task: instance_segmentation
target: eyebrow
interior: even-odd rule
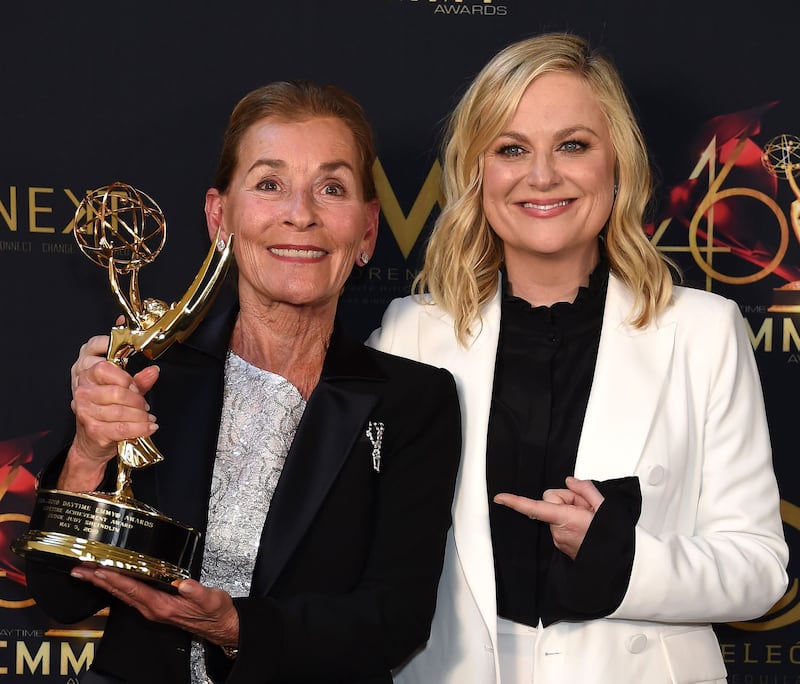
[[[580,132],[587,132],[596,137],[600,137],[596,131],[589,126],[585,125],[575,125],[556,131],[554,135],[555,138],[566,138]],[[498,137],[504,137],[519,141],[524,141],[528,140],[528,136],[512,130],[513,131],[504,131],[499,134]]]
[[[259,167],[264,166],[279,170],[287,167],[287,162],[281,159],[263,158],[255,161],[248,170],[248,173]],[[320,171],[328,173],[335,171],[341,168],[345,168],[355,175],[355,171],[352,165],[347,161],[342,159],[323,163],[318,167]]]

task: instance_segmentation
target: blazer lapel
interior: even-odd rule
[[[453,533],[462,569],[492,640],[496,644],[496,595],[486,483],[486,443],[501,313],[501,288],[499,284],[497,293],[482,313],[482,324],[467,350],[453,344],[453,319],[427,307],[420,307],[420,357],[429,363],[447,367],[455,376],[462,407],[462,427],[465,449],[460,467],[453,509]],[[633,303],[624,285],[611,274],[594,378],[578,452],[576,475],[608,478],[630,474],[641,453],[671,361],[674,338],[674,324],[654,325],[640,331],[623,324]]]
[[[632,307],[632,298],[624,285],[612,274],[609,279],[607,298],[595,372],[578,450],[575,475],[582,478],[591,478],[601,480],[621,477],[632,474],[642,454],[649,430],[657,411],[662,387],[667,378],[672,358],[675,330],[674,322],[656,322],[641,330],[632,328],[624,322]]]
[[[489,520],[486,478],[486,447],[497,346],[499,341],[501,288],[499,283],[497,292],[481,313],[482,322],[474,334],[468,347],[464,348],[454,343],[452,318],[446,315],[431,313],[429,308],[421,306],[420,335],[421,358],[428,363],[448,368],[455,377],[462,408],[462,436],[465,447],[459,470],[453,507],[453,533],[456,547],[466,579],[493,641],[496,642],[496,601],[494,567]]]
[[[152,411],[159,417],[161,427],[154,437],[154,442],[164,455],[164,461],[156,466],[138,471],[133,475],[134,494],[149,490],[160,511],[182,523],[204,531],[206,525],[209,497],[223,399],[224,365],[231,333],[238,311],[238,305],[230,290],[223,289],[209,313],[186,342],[175,344],[175,352],[181,346],[180,362],[173,366],[171,350],[155,361],[169,371],[170,383],[156,383],[149,397]],[[188,354],[193,354],[191,363],[187,363]]]
[[[375,394],[354,391],[338,381],[357,378],[375,380],[383,379],[362,346],[347,339],[337,325],[333,335],[320,382],[311,395],[299,425],[270,505],[261,540],[259,554],[253,576],[251,595],[264,595],[269,591],[313,520],[321,504],[360,435],[361,429],[377,402]]]

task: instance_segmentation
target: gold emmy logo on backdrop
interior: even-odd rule
[[[373,166],[376,188],[382,211],[391,231],[404,258],[407,259],[426,223],[437,204],[441,207],[445,204],[440,189],[441,167],[438,161],[434,162],[407,217],[403,212],[386,173],[379,159],[375,159]]]
[[[50,489],[38,490],[29,530],[12,544],[13,550],[24,557],[32,557],[67,569],[80,561],[90,561],[167,586],[174,580],[187,578],[200,533],[173,520],[134,498],[131,483],[131,471],[156,464],[164,458],[148,436],[118,442],[116,490],[83,494]],[[152,360],[191,334],[208,310],[219,289],[232,256],[232,235],[227,242],[216,238],[194,280],[180,300],[171,304],[158,299],[140,299],[139,270],[155,260],[166,242],[166,224],[163,213],[152,198],[127,184],[117,182],[88,193],[76,210],[74,234],[81,251],[96,264],[107,269],[110,287],[123,311],[125,322],[112,328],[107,359],[124,369],[132,355],[139,353]]]
[[[796,136],[783,134],[773,138],[763,147],[762,163],[769,173],[777,178],[787,180],[795,196],[790,208],[790,219],[796,237],[800,242],[800,188],[794,174],[800,172],[800,139]],[[773,290],[773,305],[768,308],[769,312],[790,313],[800,313],[800,281],[795,281]]]
[[[800,581],[796,576],[790,583],[786,593],[774,606],[758,619],[745,622],[733,622],[728,624],[737,629],[750,632],[763,632],[782,628],[800,621]],[[800,507],[782,499],[780,505],[782,521],[796,530],[800,530]]]

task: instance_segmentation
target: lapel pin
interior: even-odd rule
[[[384,423],[382,422],[369,421],[366,431],[366,435],[372,445],[372,456],[373,468],[376,472],[380,473],[381,450],[384,431]]]

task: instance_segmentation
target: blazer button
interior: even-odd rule
[[[652,486],[658,485],[663,481],[665,473],[665,469],[659,465],[655,465],[650,468],[647,474],[647,483]]]
[[[642,634],[637,634],[630,637],[627,642],[627,648],[630,653],[637,654],[642,652],[646,647],[647,643],[647,639],[646,635]]]

